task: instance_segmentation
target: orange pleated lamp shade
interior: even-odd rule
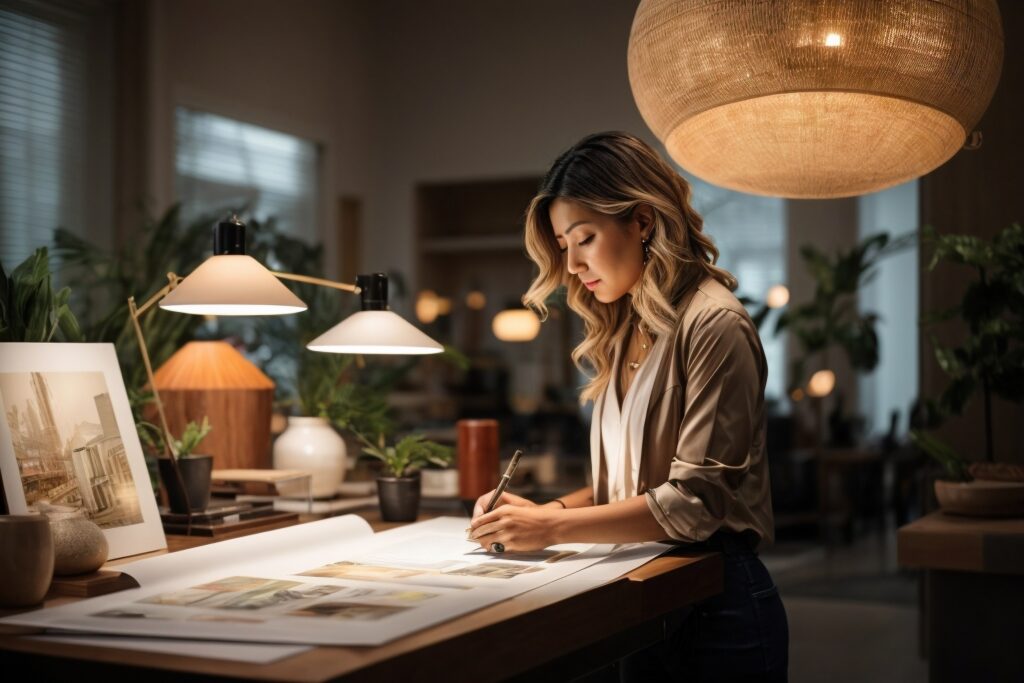
[[[642,0],[635,15],[628,47],[629,78],[636,103],[647,124],[682,168],[711,183],[748,193],[799,198],[822,198],[852,196],[875,191],[921,176],[949,160],[965,143],[990,102],[1000,76],[1004,44],[997,0],[775,0],[771,2],[723,2],[719,0]]]
[[[199,446],[197,452],[213,454],[216,469],[270,468],[270,424],[275,383],[228,343],[220,341],[194,341],[188,343],[155,372],[154,379],[164,405],[169,427],[175,436],[179,436],[189,421],[200,421],[207,416],[213,429]]]

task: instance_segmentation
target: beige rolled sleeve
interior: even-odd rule
[[[658,522],[672,539],[693,542],[705,540],[719,528],[738,530],[751,527],[752,507],[763,505],[763,485],[745,482],[751,467],[763,461],[763,397],[766,369],[756,329],[747,317],[727,308],[712,308],[702,313],[695,322],[684,351],[686,377],[682,385],[668,388],[663,400],[682,402],[677,444],[666,483],[647,491],[647,503]]]

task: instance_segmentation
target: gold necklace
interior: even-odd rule
[[[629,361],[627,365],[629,369],[634,371],[638,369],[643,361],[650,346],[650,339],[645,337],[640,323],[636,323],[636,327],[640,340],[641,348],[641,352],[637,355],[635,360]]]

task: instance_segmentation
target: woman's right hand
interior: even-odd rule
[[[536,503],[506,491],[501,496],[495,504],[495,509],[504,505],[512,505],[526,507],[537,507]],[[472,516],[473,520],[483,514],[491,498],[494,494],[495,490],[491,490],[478,498],[475,504]]]

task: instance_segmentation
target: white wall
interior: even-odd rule
[[[320,0],[289,3],[270,0],[150,0],[149,29],[148,193],[160,212],[174,201],[174,108],[179,105],[212,112],[313,140],[323,146],[321,232],[325,239],[329,271],[334,269],[337,196],[367,191],[368,118],[367,56],[365,14],[357,3]]]
[[[365,4],[374,35],[368,53],[372,114],[372,190],[367,202],[364,269],[402,271],[415,283],[413,243],[410,238],[415,226],[414,188],[418,182],[541,175],[560,152],[588,133],[614,129],[627,130],[655,143],[634,105],[626,69],[626,49],[636,2],[619,0],[524,0],[512,3],[460,0],[415,3],[384,0]]]

